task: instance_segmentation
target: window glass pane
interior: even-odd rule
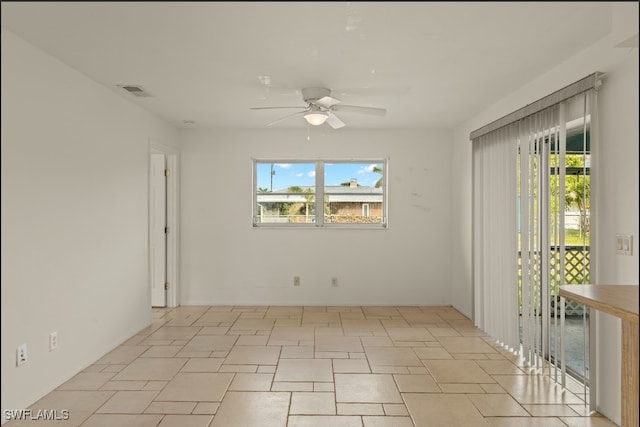
[[[257,186],[256,190],[259,192],[279,192],[288,191],[292,187],[309,188],[314,189],[315,185],[315,163],[272,163],[256,162],[256,168]]]
[[[383,163],[365,163],[329,162],[324,164],[324,222],[328,224],[335,223],[358,224],[377,224],[384,222],[383,196],[384,174]]]
[[[315,163],[274,163],[256,162],[256,223],[315,223]]]

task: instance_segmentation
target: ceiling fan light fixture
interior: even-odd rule
[[[304,115],[305,120],[310,124],[314,126],[318,126],[324,124],[325,122],[328,118],[328,113],[321,111],[312,111]]]

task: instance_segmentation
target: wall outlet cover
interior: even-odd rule
[[[58,338],[57,331],[56,333],[55,331],[51,333],[49,337],[49,350],[52,351],[56,350],[58,345]]]
[[[17,347],[16,352],[16,366],[21,366],[27,362],[28,360],[27,348],[27,344],[26,343]]]
[[[633,255],[633,235],[623,234],[616,234],[616,253],[623,255],[629,255],[629,256]]]

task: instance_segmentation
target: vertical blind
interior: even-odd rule
[[[512,350],[519,349],[518,324],[518,290],[514,283],[517,277],[517,237],[515,232],[504,232],[508,230],[516,230],[516,183],[514,179],[516,172],[516,147],[517,125],[508,125],[480,137],[473,143],[473,261],[474,283],[474,316],[476,325],[506,347]]]
[[[565,284],[565,200],[568,191],[565,187],[567,131],[582,136],[583,176],[589,161],[587,135],[595,116],[591,107],[595,98],[595,90],[600,84],[601,74],[595,73],[471,133],[473,160],[473,263],[474,321],[476,325],[505,347],[521,355],[529,367],[542,370],[558,381],[558,368],[564,385],[564,355],[558,338],[563,332],[564,313],[559,313],[557,295],[559,286]],[[582,260],[583,266],[589,249],[583,244]],[[588,276],[583,268],[582,283],[587,283]]]

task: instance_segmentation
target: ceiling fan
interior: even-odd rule
[[[334,129],[339,129],[346,125],[334,112],[347,113],[352,113],[382,116],[386,115],[386,109],[360,106],[342,105],[340,100],[332,97],[330,89],[313,87],[301,89],[303,101],[308,105],[304,106],[263,107],[255,107],[250,109],[256,110],[273,109],[299,109],[300,111],[283,117],[267,124],[268,127],[294,117],[303,116],[309,124],[316,126],[326,123]]]

